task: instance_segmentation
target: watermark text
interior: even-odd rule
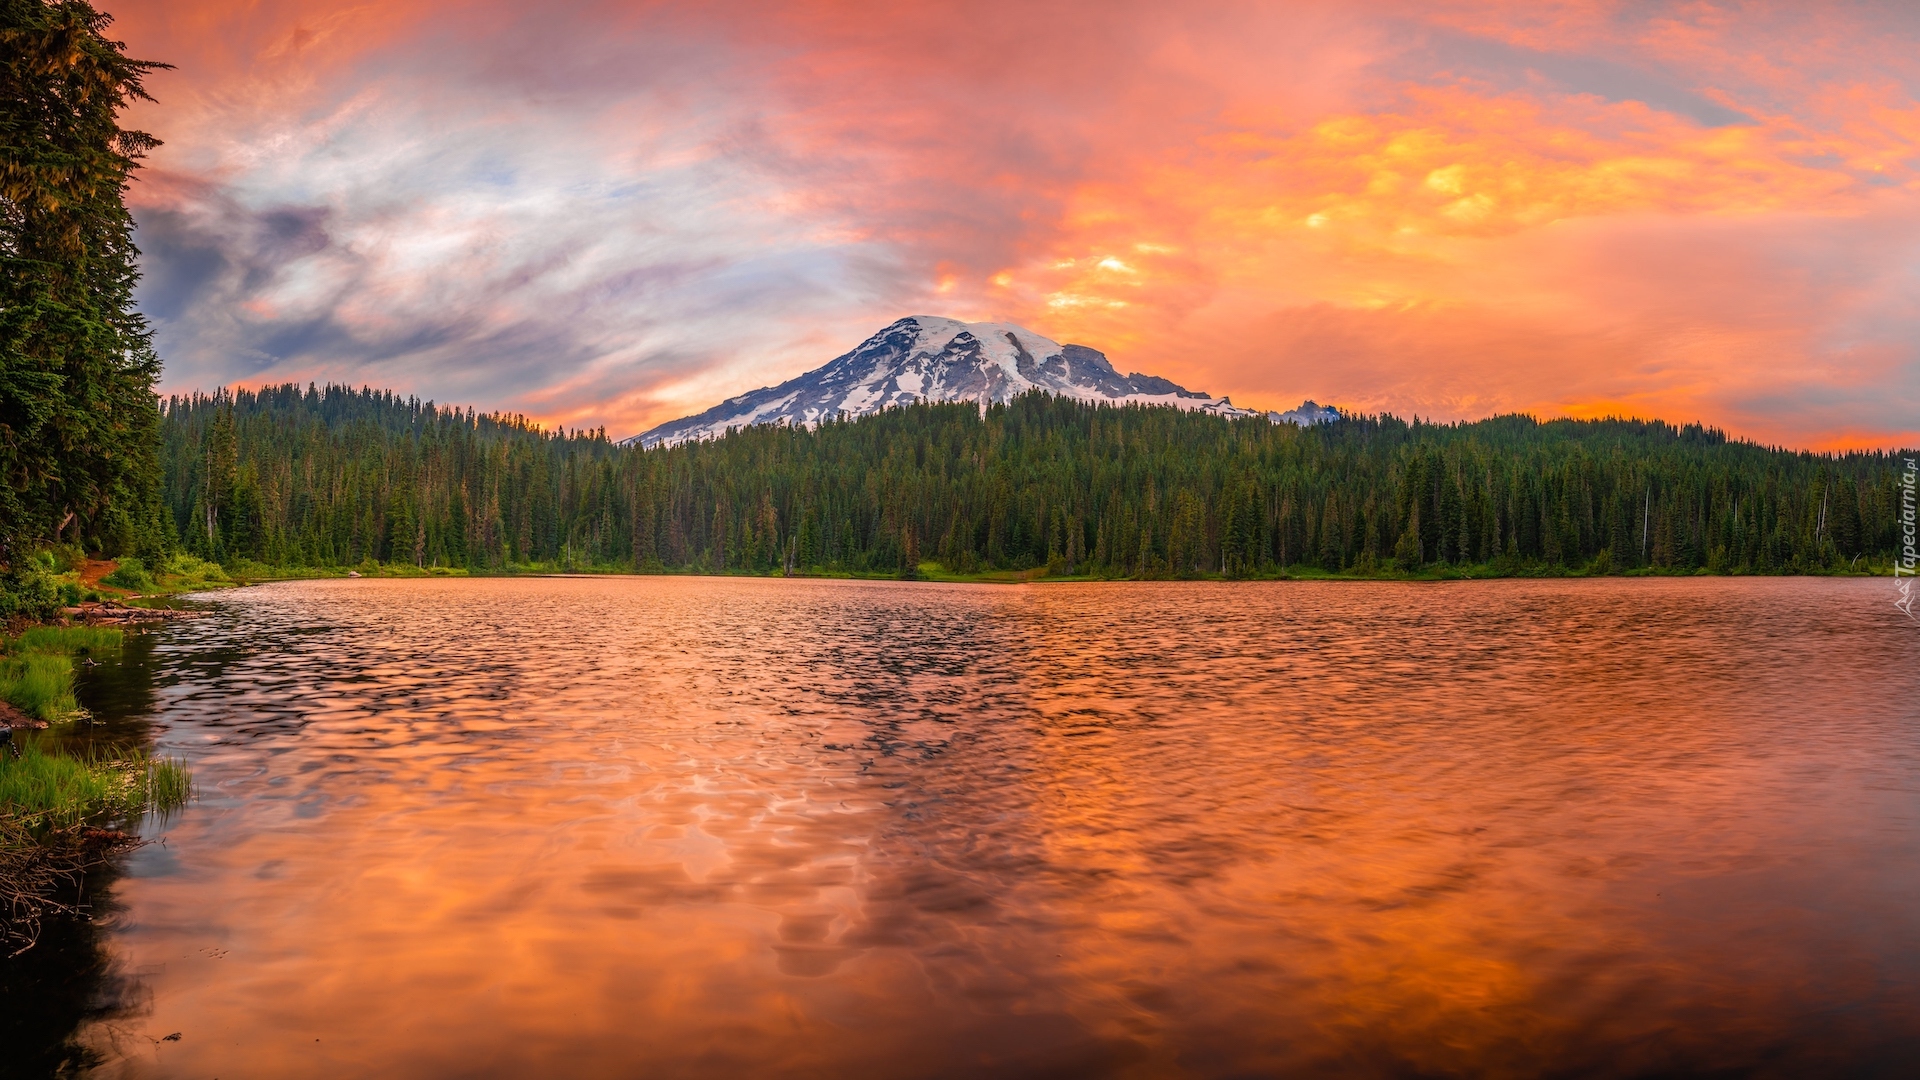
[[[1899,518],[1901,537],[1901,547],[1894,561],[1894,572],[1897,594],[1894,604],[1911,619],[1920,620],[1913,610],[1914,597],[1911,580],[1920,568],[1920,555],[1916,543],[1916,480],[1920,475],[1914,457],[1903,460],[1904,470],[1900,475],[1901,485],[1901,505]]]

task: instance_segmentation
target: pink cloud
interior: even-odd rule
[[[132,5],[117,14],[135,53],[181,64],[138,118],[168,141],[135,198],[153,241],[150,285],[173,386],[324,371],[626,433],[818,364],[893,317],[920,309],[1013,320],[1109,351],[1118,363],[1270,407],[1310,396],[1362,408],[1454,417],[1511,409],[1583,415],[1620,408],[1806,446],[1920,440],[1912,247],[1920,214],[1920,120],[1913,29],[1863,9],[1698,4],[1376,5],[582,5],[536,13],[500,2],[442,5],[173,3]]]

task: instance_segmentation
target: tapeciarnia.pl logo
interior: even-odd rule
[[[1894,563],[1894,574],[1898,595],[1894,605],[1911,618],[1920,621],[1920,616],[1915,615],[1913,608],[1912,578],[1920,561],[1920,553],[1916,549],[1916,476],[1920,473],[1913,458],[1906,458],[1903,463],[1905,468],[1901,476],[1902,498],[1900,519],[1902,538],[1902,548]]]

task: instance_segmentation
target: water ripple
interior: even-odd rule
[[[160,749],[192,757],[203,794],[121,883],[114,946],[145,979],[147,1013],[92,1034],[127,1051],[103,1075],[849,1076],[1635,1075],[1656,1072],[1900,1072],[1920,1048],[1918,642],[1877,582],[1762,580],[962,587],[918,584],[660,578],[293,582],[219,595],[222,616],[173,629],[155,648]],[[134,1030],[185,1034],[155,1054]]]

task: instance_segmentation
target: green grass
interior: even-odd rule
[[[937,562],[925,561],[918,564],[917,575],[919,580],[935,582],[1011,584],[1025,583],[1047,577],[1049,572],[1045,566],[1019,570],[987,569],[965,572],[953,570]],[[1087,580],[1083,575],[1070,580]]]
[[[101,655],[119,651],[124,641],[124,631],[118,628],[79,626],[39,626],[25,630],[9,644],[8,652],[27,652],[69,655],[82,654]]]
[[[161,811],[173,809],[183,805],[193,797],[194,791],[190,772],[183,761],[170,758],[155,759],[144,756],[141,760],[145,765],[146,808]]]
[[[131,816],[150,809],[167,810],[184,804],[193,795],[191,777],[182,763],[171,759],[155,759],[142,754],[110,758],[80,758],[43,752],[35,742],[27,742],[20,758],[0,757],[0,816],[34,829],[64,829],[109,816]]]
[[[59,828],[77,824],[126,800],[129,786],[118,770],[112,771],[95,767],[88,762],[66,756],[45,754],[30,744],[19,759],[0,760],[0,812],[31,825]]]
[[[66,718],[78,709],[72,691],[72,661],[65,655],[38,653],[24,653],[0,659],[0,697],[29,716],[49,723]]]
[[[191,779],[181,762],[151,758],[142,753],[79,757],[45,750],[25,732],[14,732],[22,756],[0,755],[0,821],[32,830],[60,830],[104,816],[136,814],[147,809],[165,809],[185,803],[192,795]],[[80,654],[108,654],[120,649],[125,633],[118,628],[43,626],[30,628],[6,643],[6,654],[0,657],[0,697],[34,718],[54,722],[69,718],[79,710],[73,694],[72,656]]]
[[[0,657],[0,698],[33,718],[51,723],[71,717],[79,709],[73,695],[72,656],[78,654],[106,654],[118,651],[124,640],[124,632],[116,628],[43,626],[30,628],[6,643],[5,655]]]
[[[8,899],[0,914],[0,942],[19,945],[14,954],[34,943],[41,917],[47,912],[73,910],[54,895],[102,858],[103,844],[130,844],[139,842],[118,832],[95,833],[78,827],[94,823],[109,826],[149,811],[165,811],[184,804],[194,796],[190,774],[181,761],[152,757],[143,751],[88,751],[83,757],[61,752],[24,731],[14,730],[10,739],[20,756],[0,752],[0,895]],[[52,723],[79,713],[73,693],[73,655],[118,651],[125,637],[117,628],[44,626],[31,628],[5,643],[5,654],[0,656],[0,697],[32,716]]]
[[[159,567],[153,583],[135,604],[185,593],[272,581],[343,578],[351,571],[366,577],[432,577],[469,576],[466,567],[417,567],[409,563],[381,563],[369,561],[350,566],[316,567],[269,565],[238,558],[225,566],[180,552]]]

